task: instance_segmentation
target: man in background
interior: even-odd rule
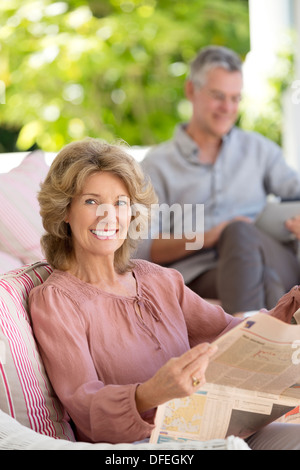
[[[143,242],[137,256],[159,264],[175,268],[181,272],[187,285],[202,297],[219,299],[224,309],[231,314],[263,308],[272,308],[281,296],[300,280],[300,271],[293,241],[281,243],[255,227],[254,221],[265,205],[269,193],[284,199],[300,199],[300,177],[286,164],[279,146],[257,133],[243,131],[235,126],[237,120],[243,85],[242,62],[234,52],[224,47],[210,46],[201,51],[191,64],[190,74],[186,84],[185,92],[192,105],[192,115],[188,123],[181,124],[176,128],[173,139],[152,148],[142,163],[145,172],[151,179],[158,196],[160,205],[165,204],[169,207],[175,204],[204,207],[204,244],[195,251],[188,236],[176,237],[172,223],[170,236],[164,236],[161,228],[152,229],[152,236]],[[286,223],[291,235],[299,233],[300,222],[297,218]],[[170,217],[170,211],[166,210],[160,217]]]

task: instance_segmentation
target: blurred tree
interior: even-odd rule
[[[56,151],[68,142],[88,136],[103,138],[109,141],[121,139],[132,145],[149,145],[171,137],[176,123],[189,115],[189,106],[184,97],[183,86],[187,71],[187,64],[201,47],[210,44],[225,45],[236,50],[243,58],[249,49],[248,4],[247,0],[190,0],[185,2],[174,0],[87,0],[52,1],[48,0],[5,0],[0,3],[0,79],[5,83],[5,103],[0,105],[0,117],[3,128],[0,134],[0,151],[10,150],[15,140],[17,150],[26,150],[37,146],[48,151]]]

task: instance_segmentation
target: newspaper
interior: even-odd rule
[[[281,422],[292,424],[300,424],[300,406],[299,406],[287,413],[276,421]]]
[[[286,414],[282,417],[277,420],[277,421],[282,422],[293,424],[300,424],[300,406],[297,406],[296,408]],[[293,317],[293,321],[292,323],[296,324],[300,324],[300,309],[295,312],[295,313]],[[294,343],[294,347],[297,346],[297,343]]]
[[[218,345],[218,350],[210,363],[206,372],[206,384],[191,396],[172,400],[158,407],[156,416],[155,427],[149,442],[156,443],[171,441],[223,439],[230,435],[246,438],[262,427],[280,418],[286,422],[297,422],[300,416],[300,324],[290,325],[263,313],[258,313],[243,322],[214,342]]]

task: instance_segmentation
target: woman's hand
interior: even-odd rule
[[[189,350],[180,357],[170,359],[165,365],[161,367],[153,377],[146,382],[138,386],[136,392],[136,400],[137,408],[140,413],[156,407],[161,404],[175,398],[179,398],[191,395],[205,383],[205,374],[210,358],[217,352],[217,347],[207,343],[203,343]]]

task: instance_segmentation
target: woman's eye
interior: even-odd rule
[[[90,205],[92,205],[96,204],[96,201],[92,199],[87,199],[85,202],[85,204]]]
[[[118,200],[116,204],[119,206],[127,206],[128,202],[127,200],[120,200],[122,199]]]

